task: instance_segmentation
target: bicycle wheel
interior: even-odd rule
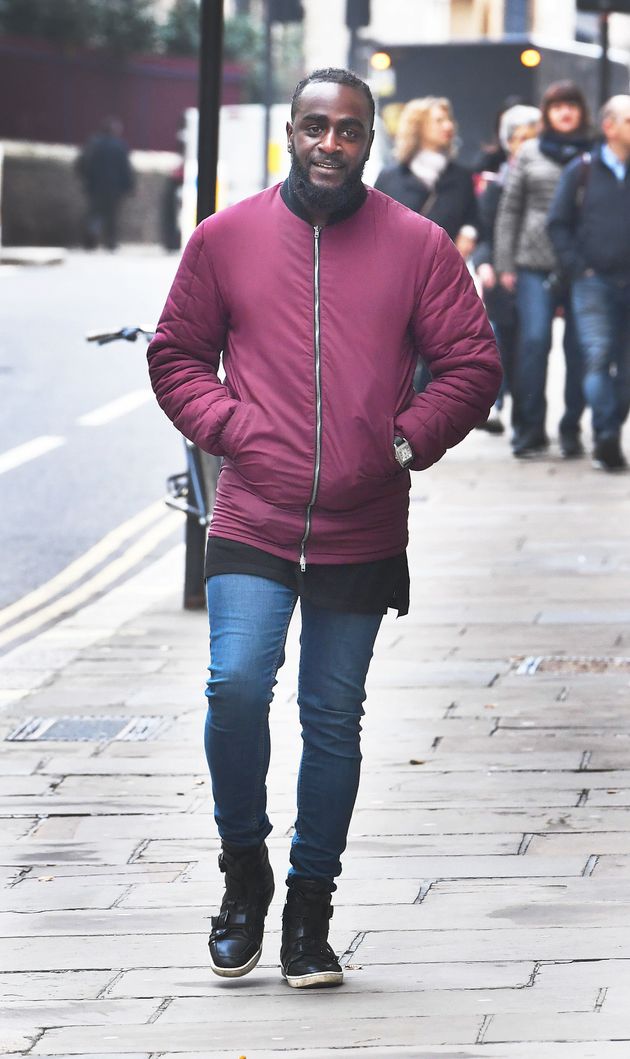
[[[185,559],[183,603],[184,609],[204,609],[206,605],[205,590],[205,550],[207,534],[207,523],[201,522],[197,514],[190,513],[186,515],[185,540]],[[195,501],[200,510],[205,511],[208,522],[214,503],[220,460],[216,457],[197,449],[190,449],[189,454],[188,485],[189,503]],[[192,482],[191,466],[196,482]]]

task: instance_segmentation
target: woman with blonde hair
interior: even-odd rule
[[[374,186],[417,213],[423,214],[445,229],[453,241],[463,225],[477,226],[477,210],[471,174],[454,160],[456,155],[455,137],[457,128],[450,101],[446,98],[427,97],[409,101],[402,111],[396,135],[394,152],[397,162],[381,171]]]

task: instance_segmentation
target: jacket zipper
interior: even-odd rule
[[[305,549],[311,530],[312,510],[316,500],[320,478],[322,427],[321,357],[320,342],[320,259],[319,242],[321,230],[320,226],[314,226],[314,359],[316,402],[316,438],[314,471],[311,495],[306,511],[305,528],[301,543],[299,565],[302,573],[306,572],[306,562]]]

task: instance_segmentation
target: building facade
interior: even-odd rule
[[[575,0],[371,0],[371,24],[360,31],[359,37],[384,45],[412,44],[498,37],[507,32],[529,33],[542,38],[550,45],[563,45],[575,40],[578,27],[597,40],[597,16],[577,16]],[[306,70],[329,65],[345,65],[348,59],[350,36],[345,26],[345,0],[302,0],[305,13],[304,32],[304,63]],[[612,47],[630,49],[630,15],[615,14],[610,16],[610,43]],[[251,0],[252,9],[261,0]]]

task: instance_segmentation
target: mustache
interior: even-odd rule
[[[314,209],[319,208],[334,211],[343,209],[352,202],[359,193],[362,187],[362,175],[366,160],[365,158],[356,170],[345,176],[338,188],[319,187],[310,180],[310,169],[313,164],[311,160],[304,166],[293,152],[290,177],[292,184],[298,197],[307,208]],[[343,162],[338,168],[348,169]]]

